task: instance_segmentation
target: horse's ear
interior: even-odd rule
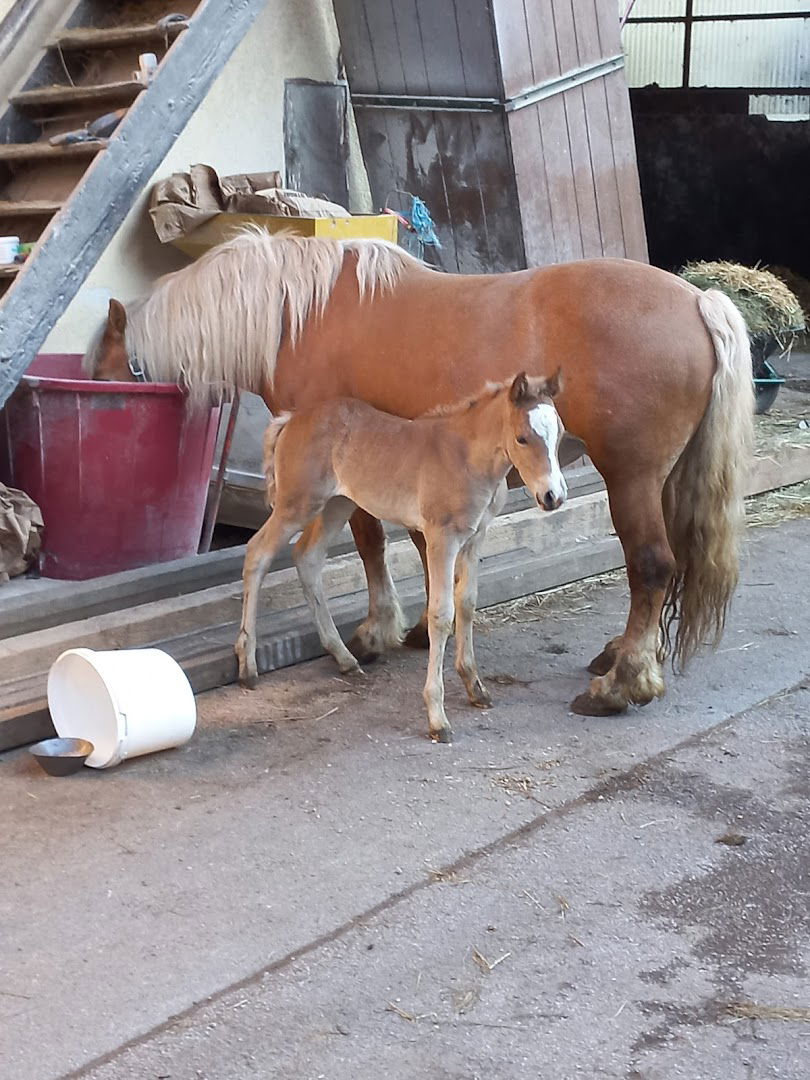
[[[550,378],[546,379],[546,392],[552,399],[558,395],[561,391],[563,386],[562,369],[559,365],[556,372]]]
[[[509,397],[511,402],[515,405],[519,405],[530,397],[528,379],[525,371],[515,376],[509,391]]]
[[[112,297],[109,302],[108,323],[109,327],[123,335],[126,329],[127,319],[126,310],[123,304]]]

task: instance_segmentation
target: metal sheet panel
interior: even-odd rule
[[[735,87],[800,87],[810,85],[810,19],[736,21],[695,23],[692,34],[691,86]]]
[[[655,83],[663,87],[682,86],[682,69],[684,45],[684,27],[682,23],[662,23],[658,24],[627,24],[623,32],[623,43],[626,54],[626,67],[628,86],[640,87]]]

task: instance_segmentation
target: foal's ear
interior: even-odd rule
[[[126,328],[127,320],[126,310],[123,304],[112,297],[109,302],[108,322],[108,326],[120,334],[124,334]]]
[[[510,401],[515,405],[519,405],[530,397],[529,385],[526,372],[524,371],[517,375],[514,379],[510,388],[509,395]]]
[[[561,391],[563,386],[562,369],[560,364],[555,374],[545,380],[546,393],[552,398],[556,397]]]

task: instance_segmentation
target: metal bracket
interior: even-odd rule
[[[352,93],[352,103],[355,108],[467,112],[513,112],[582,84],[604,76],[625,66],[623,53],[577,68],[543,81],[513,97],[504,99],[485,97],[466,97],[431,95],[383,94]]]

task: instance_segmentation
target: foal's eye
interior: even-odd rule
[[[522,445],[526,445],[528,441],[526,437],[521,435],[516,438],[517,443]]]

